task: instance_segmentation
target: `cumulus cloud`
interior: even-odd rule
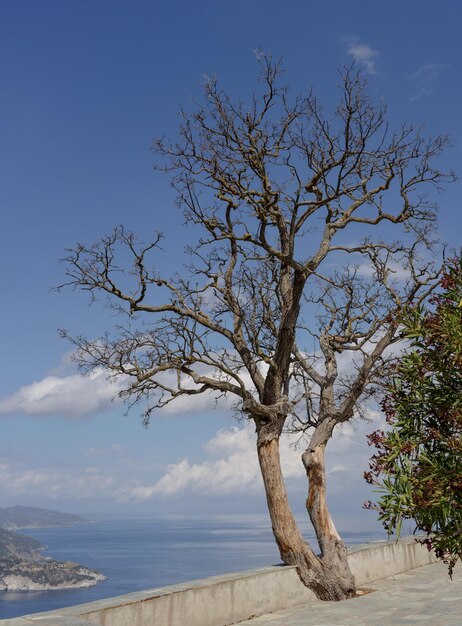
[[[63,358],[61,365],[50,375],[40,380],[24,386],[11,395],[0,400],[0,416],[18,414],[35,416],[82,417],[92,415],[109,408],[113,400],[118,401],[117,395],[125,385],[122,376],[115,380],[110,379],[102,368],[98,368],[86,376],[74,372],[69,372],[71,355],[67,354]],[[216,392],[208,391],[196,396],[180,396],[161,409],[164,415],[173,415],[199,413],[219,408],[230,411],[234,398],[219,396]],[[158,378],[167,386],[175,387],[177,381],[175,372],[166,372]],[[197,388],[197,385],[186,376],[182,382],[185,388]],[[244,372],[243,377],[252,389],[250,378]],[[214,370],[206,369],[203,373],[214,376]]]
[[[229,413],[239,399],[234,395],[230,393],[225,396],[217,391],[208,390],[194,396],[182,395],[162,408],[162,413],[168,415],[181,415],[195,413],[202,413],[214,410],[222,410]],[[170,371],[162,374],[157,378],[168,387],[176,388],[177,380],[176,372]],[[238,373],[246,388],[252,392],[256,390],[248,372],[243,367]],[[219,377],[220,373],[215,369],[205,366],[200,366],[196,367],[199,374],[213,378]],[[182,387],[186,389],[198,389],[200,386],[194,383],[193,379],[185,375],[182,379]],[[264,374],[267,369],[267,366],[263,364],[259,367]]]
[[[220,430],[203,446],[209,458],[202,463],[192,464],[187,458],[170,465],[164,475],[152,485],[134,485],[121,490],[120,498],[124,500],[145,500],[157,496],[172,496],[183,492],[212,495],[228,495],[245,491],[251,494],[262,490],[262,486],[256,453],[255,434],[251,425],[241,428],[235,427]],[[299,476],[303,475],[303,468],[300,459],[300,454],[291,448],[288,440],[283,439],[281,452],[284,471],[287,477]]]
[[[167,415],[178,415],[203,413],[218,409],[229,411],[232,405],[233,399],[229,394],[227,397],[221,396],[218,399],[218,394],[211,391],[206,391],[202,393],[194,396],[183,395],[176,398],[176,399],[162,408],[162,414]]]
[[[128,474],[123,459],[119,459],[119,444],[113,444],[104,449],[117,457],[109,460],[93,454],[81,456],[82,464],[69,464],[46,466],[42,463],[25,467],[15,458],[0,458],[0,496],[40,497],[56,500],[78,500],[90,498],[106,498],[123,502],[137,502],[160,498],[165,499],[179,497],[186,500],[190,497],[200,498],[229,497],[263,494],[263,487],[257,460],[254,428],[250,425],[219,430],[204,446],[205,458],[202,462],[193,462],[186,457],[168,466],[158,480],[148,483],[142,477],[153,471],[158,477],[160,466],[152,467],[140,460],[140,467],[130,468]],[[383,425],[383,415],[371,412],[370,416],[374,424],[359,421],[355,424],[347,423],[337,429],[327,448],[329,493],[344,497],[366,487],[361,472],[367,468],[370,454],[364,435]],[[281,439],[281,455],[283,471],[289,488],[306,489],[306,481],[301,456],[303,448],[294,449],[288,436]]]
[[[22,414],[34,416],[47,416],[80,417],[95,414],[109,407],[110,403],[114,399],[121,387],[114,381],[108,380],[107,375],[103,370],[99,369],[86,376],[75,374],[64,376],[48,376],[39,381],[24,386],[10,396],[0,400],[0,415]]]
[[[450,67],[448,64],[427,64],[417,69],[410,77],[415,86],[416,92],[412,99],[414,100],[423,97],[431,95],[440,76],[444,71]]]
[[[221,430],[203,446],[209,458],[201,463],[192,463],[186,457],[169,466],[163,476],[152,485],[140,484],[133,484],[122,487],[118,494],[120,500],[146,500],[160,496],[167,497],[185,493],[214,496],[261,492],[263,488],[257,459],[254,428],[250,424],[242,428],[235,427]],[[328,469],[328,475],[341,474],[347,477],[349,469],[367,468],[367,456],[364,431],[369,432],[372,428],[370,424],[362,422],[359,428],[349,424],[339,427],[329,445],[329,456],[334,460]],[[302,449],[293,447],[290,437],[282,437],[281,442],[281,462],[285,478],[291,481],[304,478],[305,473],[301,458]],[[361,453],[362,465],[358,465],[358,443]],[[379,415],[371,413],[371,420]],[[343,458],[339,461],[340,453]]]
[[[353,57],[355,61],[361,65],[368,74],[377,74],[376,65],[376,61],[380,55],[379,51],[375,50],[367,44],[356,41],[350,41],[347,48],[347,53]]]

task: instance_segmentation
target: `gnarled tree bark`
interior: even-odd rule
[[[346,598],[354,594],[355,586],[354,577],[349,566],[347,549],[334,524],[327,506],[326,491],[325,444],[321,444],[309,449],[302,456],[306,470],[308,481],[308,496],[306,502],[306,507],[316,535],[321,552],[320,556],[325,569],[333,573],[330,575],[339,581],[340,591],[344,593]]]
[[[271,440],[266,435],[263,440],[257,439],[258,457],[274,536],[283,562],[288,565],[295,565],[301,581],[316,593],[319,598],[325,600],[337,600],[353,597],[356,593],[354,578],[348,566],[347,551],[340,537],[336,531],[325,504],[325,471],[317,464],[313,464],[307,472],[310,480],[310,495],[313,505],[308,507],[322,553],[318,557],[304,539],[299,529],[290,506],[281,467],[279,449],[279,436],[275,435]],[[318,515],[318,503],[324,502]],[[327,530],[328,538],[323,536]]]

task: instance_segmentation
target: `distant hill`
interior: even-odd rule
[[[15,507],[0,508],[0,527],[9,530],[14,530],[23,528],[41,528],[64,527],[73,526],[79,524],[90,523],[83,518],[77,515],[62,513],[57,511],[33,507],[21,506],[13,506]]]

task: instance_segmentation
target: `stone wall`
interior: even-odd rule
[[[0,626],[87,626],[92,623],[101,626],[225,626],[257,616],[312,601],[315,595],[300,583],[294,566],[272,566],[264,568],[212,577],[171,586],[138,592],[54,611],[7,620],[0,620]],[[427,549],[412,538],[405,538],[398,542],[365,544],[350,550],[349,561],[359,587],[433,562],[435,558]]]

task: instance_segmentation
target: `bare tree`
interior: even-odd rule
[[[169,172],[187,223],[201,233],[190,248],[191,264],[182,274],[167,278],[153,268],[148,258],[159,251],[159,237],[145,246],[121,226],[94,246],[79,245],[68,253],[66,285],[108,295],[110,303],[126,319],[109,335],[93,340],[63,334],[77,346],[77,358],[84,371],[100,366],[125,382],[121,394],[131,406],[143,400],[146,423],[153,412],[180,397],[208,393],[233,395],[245,417],[255,423],[257,451],[275,538],[284,564],[296,564],[301,580],[322,599],[336,600],[355,595],[355,582],[348,565],[345,545],[337,532],[326,505],[325,448],[336,426],[352,419],[378,380],[389,346],[399,338],[399,311],[409,302],[423,300],[432,289],[436,275],[426,257],[436,211],[420,191],[454,177],[435,169],[433,162],[449,142],[446,137],[424,140],[419,130],[405,125],[392,134],[385,121],[385,106],[370,102],[362,76],[350,67],[341,71],[341,99],[332,117],[325,116],[313,92],[291,100],[288,90],[279,85],[280,65],[260,54],[261,82],[247,105],[234,102],[212,79],[205,82],[205,104],[191,114],[184,111],[177,141],[159,140],[153,145],[163,170]],[[300,433],[307,442],[302,458],[308,480],[307,509],[316,533],[320,555],[303,539],[289,505],[279,458],[279,441],[284,429]]]

